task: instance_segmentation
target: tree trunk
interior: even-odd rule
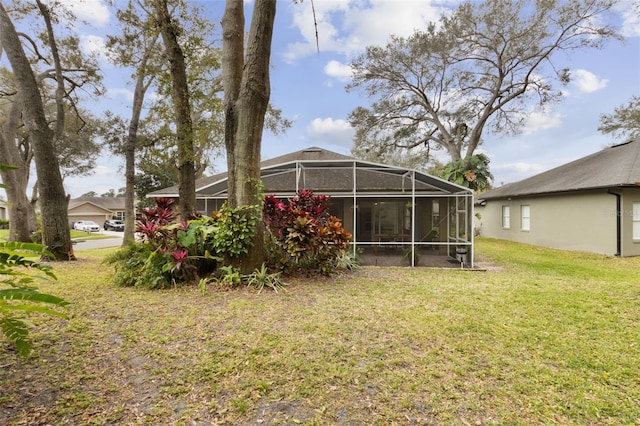
[[[132,108],[132,115],[129,125],[127,139],[125,145],[125,178],[126,182],[125,197],[125,225],[123,242],[123,246],[128,244],[134,241],[135,223],[135,157],[137,142],[137,135],[142,108],[145,94],[153,78],[151,78],[149,82],[145,83],[145,72],[150,53],[155,43],[152,43],[151,48],[146,51],[138,68],[134,93]]]
[[[155,0],[157,18],[169,63],[173,89],[172,98],[175,109],[178,156],[179,182],[179,212],[184,220],[196,211],[194,152],[193,133],[189,94],[184,54],[178,42],[179,29],[169,14],[166,0]]]
[[[3,182],[6,186],[5,191],[8,203],[10,224],[9,231],[9,241],[30,242],[31,231],[29,221],[29,214],[30,204],[26,192],[26,183],[22,178],[23,170],[7,170],[0,172]]]
[[[17,89],[21,93],[23,120],[33,148],[38,179],[42,219],[43,243],[54,255],[56,260],[68,260],[75,259],[73,254],[67,212],[68,200],[65,194],[53,140],[53,134],[48,125],[39,89],[31,66],[25,54],[15,29],[3,5],[0,2],[0,41],[15,75]]]
[[[229,204],[233,207],[257,205],[261,207],[262,200],[260,174],[260,162],[261,142],[265,116],[270,96],[269,68],[272,36],[276,9],[276,0],[255,0],[246,54],[243,58],[244,46],[243,34],[244,25],[243,0],[227,0],[223,22],[223,82],[225,89],[225,143],[227,151]],[[250,272],[260,266],[264,258],[262,226],[259,226],[249,253],[238,262],[242,273]],[[261,208],[255,214],[261,214]]]
[[[9,210],[10,225],[9,230],[9,241],[30,242],[31,231],[36,227],[28,220],[34,215],[30,214],[31,207],[26,193],[28,185],[31,155],[27,141],[18,141],[17,130],[20,119],[20,103],[19,94],[14,101],[6,117],[0,136],[0,162],[4,165],[16,167],[15,169],[0,170],[0,175],[5,188]]]

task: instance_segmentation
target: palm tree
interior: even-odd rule
[[[444,178],[450,181],[469,188],[477,192],[485,191],[491,188],[491,183],[493,176],[489,170],[489,164],[490,160],[487,155],[480,153],[466,158],[454,161],[444,166],[443,173]]]

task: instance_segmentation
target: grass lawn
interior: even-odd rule
[[[86,233],[88,232],[74,230],[70,230],[70,235],[72,240],[87,240],[98,239],[115,238],[110,235],[106,235],[99,232],[97,233]],[[0,241],[7,241],[9,236],[9,229],[0,229]]]
[[[565,252],[482,239],[477,242],[478,259],[496,266],[484,272],[414,268],[361,268],[352,274],[330,278],[292,281],[284,293],[241,290],[199,292],[195,287],[151,292],[109,284],[110,268],[100,263],[108,249],[76,252],[80,261],[54,265],[59,281],[40,285],[42,290],[68,298],[72,320],[34,318],[35,355],[22,360],[5,341],[0,341],[0,424],[263,425],[436,425],[532,425],[536,424],[593,425],[640,425],[640,258],[623,259]]]

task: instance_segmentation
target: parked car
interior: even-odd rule
[[[73,228],[76,230],[84,231],[89,232],[96,232],[100,231],[100,227],[93,221],[78,221],[73,224]]]
[[[124,231],[124,224],[122,221],[118,220],[108,220],[106,221],[105,221],[103,226],[104,230],[119,231]]]

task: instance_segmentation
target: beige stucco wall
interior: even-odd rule
[[[582,251],[608,255],[615,255],[617,251],[616,212],[616,197],[603,190],[585,193],[556,195],[543,197],[517,198],[489,201],[483,206],[476,206],[476,213],[480,213],[481,218],[475,220],[481,236],[568,250]],[[521,230],[521,209],[522,205],[528,205],[530,210],[530,231]],[[502,228],[502,207],[506,205],[510,206],[510,229]]]
[[[620,192],[622,196],[621,209],[620,213],[621,221],[621,248],[622,256],[640,256],[640,240],[633,240],[633,203],[640,203],[640,188],[623,188]]]
[[[93,204],[89,203],[85,203],[68,210],[68,215],[70,223],[81,221],[91,220],[95,222],[102,228],[104,221],[111,218],[112,213]]]

